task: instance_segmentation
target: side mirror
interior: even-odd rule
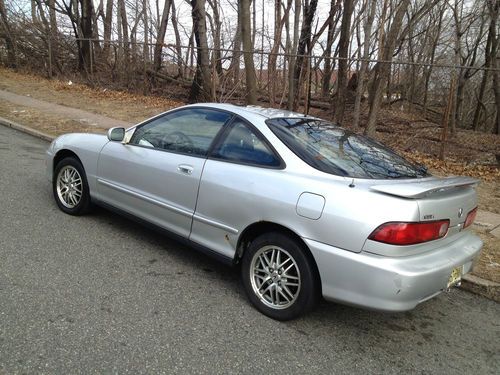
[[[110,128],[107,133],[107,136],[110,141],[122,142],[125,136],[125,128],[121,127],[113,127],[115,128]]]

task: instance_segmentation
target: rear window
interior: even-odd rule
[[[415,178],[427,176],[426,168],[422,166],[416,166],[391,150],[375,141],[367,137],[356,134],[323,120],[304,118],[281,118],[267,120],[266,122],[275,135],[298,156],[307,163],[318,170],[335,175],[357,178],[378,178],[382,179],[405,178]]]

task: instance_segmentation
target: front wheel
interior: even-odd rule
[[[54,171],[53,188],[53,194],[59,208],[64,212],[73,215],[81,215],[87,212],[90,207],[90,197],[88,184],[83,166],[76,158],[68,157],[61,160],[56,166]]]
[[[271,318],[279,320],[288,320],[293,319],[312,309],[317,302],[319,294],[319,284],[313,261],[302,247],[289,237],[281,233],[274,232],[261,235],[252,242],[243,257],[241,270],[243,283],[247,296],[257,309]]]

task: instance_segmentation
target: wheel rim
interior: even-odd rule
[[[250,274],[250,278],[253,291],[260,300],[265,305],[274,309],[284,309],[289,307],[297,300],[301,286],[301,280],[299,268],[294,258],[285,250],[279,247],[270,245],[263,247],[256,252],[251,261]]]
[[[59,172],[57,178],[57,183],[56,187],[59,200],[65,207],[69,208],[73,208],[77,206],[81,200],[82,196],[82,179],[78,171],[75,167],[69,165],[63,167]]]

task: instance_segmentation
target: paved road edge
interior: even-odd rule
[[[463,276],[461,287],[463,289],[478,294],[500,303],[500,284],[469,274],[468,274]],[[8,127],[44,140],[50,142],[55,138],[55,137],[10,120],[0,117],[0,125]]]
[[[23,125],[20,124],[11,120],[0,117],[0,124],[4,126],[8,127],[33,136],[46,141],[51,142],[55,137],[40,131],[34,129],[27,126]]]

